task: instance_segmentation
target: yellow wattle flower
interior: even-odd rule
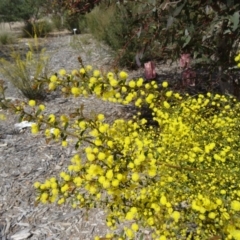
[[[66,74],[66,70],[65,69],[61,69],[59,72],[60,77],[61,76],[65,76]]]
[[[31,130],[32,134],[37,134],[39,132],[39,128],[38,124],[34,123],[31,125]]]

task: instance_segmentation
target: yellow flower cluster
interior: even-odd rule
[[[236,59],[234,59],[237,64],[238,67],[240,67],[240,53],[234,58]]]
[[[88,66],[70,74],[61,70],[61,75],[49,78],[49,84],[54,83],[55,89],[59,87],[65,90],[63,94],[77,96],[94,94],[104,100],[124,104],[133,104],[138,107],[148,106],[152,113],[152,117],[158,126],[150,126],[147,119],[143,119],[138,114],[130,120],[118,119],[111,124],[106,121],[103,114],[99,114],[95,119],[91,120],[80,117],[80,110],[70,116],[64,115],[58,117],[52,114],[46,116],[42,115],[41,121],[48,127],[45,132],[47,138],[62,139],[62,145],[67,145],[67,139],[69,135],[76,138],[76,148],[84,141],[88,143],[83,152],[73,156],[67,170],[61,172],[58,179],[54,178],[48,179],[43,183],[36,182],[34,186],[38,192],[38,200],[44,203],[56,201],[59,205],[69,201],[73,207],[84,207],[88,208],[99,207],[107,209],[107,225],[115,231],[118,222],[129,222],[122,235],[118,239],[134,239],[142,228],[147,228],[151,230],[153,239],[210,239],[214,237],[225,239],[239,239],[240,225],[240,133],[240,103],[232,97],[209,93],[205,95],[200,94],[193,97],[181,95],[168,89],[168,83],[164,82],[160,85],[156,81],[144,82],[143,78],[127,80],[128,74],[124,72],[103,74],[98,70],[94,70]],[[38,124],[32,126],[32,131],[36,132]]]
[[[6,116],[4,114],[0,114],[0,120],[4,121],[5,119],[6,121]]]

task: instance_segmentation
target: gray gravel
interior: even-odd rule
[[[46,143],[42,134],[35,136],[32,135],[29,128],[18,132],[13,125],[18,122],[18,117],[8,111],[4,111],[7,117],[7,121],[0,121],[0,239],[37,239],[82,240],[93,239],[93,236],[98,235],[104,236],[108,230],[105,226],[104,212],[101,210],[93,210],[87,219],[83,209],[74,210],[67,206],[60,207],[56,206],[35,205],[35,191],[32,186],[35,181],[40,181],[52,176],[57,176],[60,171],[66,168],[72,155],[76,152],[73,147],[67,148],[63,148],[56,143]],[[52,55],[49,65],[49,69],[54,72],[64,67],[67,71],[80,68],[76,57],[81,56],[83,61],[96,67],[100,67],[100,65],[107,67],[110,62],[111,55],[107,49],[107,47],[92,40],[89,35],[84,35],[73,39],[74,36],[64,36],[48,39],[46,45],[47,53]],[[98,113],[105,112],[109,118],[114,118],[119,117],[122,112],[122,106],[107,103],[93,97],[87,99],[83,98],[70,98],[66,99],[58,95],[54,94],[50,101],[44,102],[48,113],[62,114],[70,111],[84,103],[84,113],[87,117],[93,112]],[[8,82],[7,97],[14,99],[27,100]],[[88,45],[88,50],[83,46],[81,41]],[[4,112],[0,108],[0,113]]]

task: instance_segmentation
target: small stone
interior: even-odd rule
[[[61,166],[57,165],[55,166],[55,170],[60,170],[61,168]]]

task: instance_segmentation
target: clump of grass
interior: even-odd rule
[[[64,20],[62,16],[58,15],[54,15],[51,19],[51,21],[53,25],[54,29],[59,30],[63,30],[64,28]]]
[[[34,44],[29,44],[29,49],[25,55],[22,55],[20,51],[16,50],[12,50],[10,57],[10,61],[3,58],[0,59],[0,72],[6,80],[10,81],[17,89],[19,89],[24,96],[30,99],[42,99],[46,96],[40,84],[36,85],[36,80],[40,81],[47,77],[47,69],[49,57],[47,55],[44,48],[40,51],[35,51],[38,49],[37,38]]]
[[[50,22],[46,20],[40,20],[42,21],[32,22],[27,22],[23,28],[22,31],[22,36],[25,37],[30,38],[35,36],[40,37],[46,37],[48,33],[50,33],[53,29],[53,24]]]
[[[16,41],[16,39],[13,34],[10,33],[5,31],[6,32],[1,32],[0,35],[0,46],[2,45],[6,45],[15,43]]]
[[[86,15],[87,23],[89,30],[96,39],[100,41],[103,41],[111,47],[116,53],[116,57],[117,61],[120,66],[126,66],[130,68],[135,64],[135,57],[137,50],[138,52],[136,41],[129,41],[131,34],[132,30],[132,26],[135,20],[127,10],[123,6],[119,6],[114,4],[108,7],[103,3],[96,7],[95,7],[93,11]],[[132,7],[132,11],[134,11],[134,4]]]
[[[110,43],[108,37],[109,36],[107,32],[110,31],[110,26],[115,16],[116,11],[116,7],[117,6],[113,5],[106,9],[105,10],[103,15],[102,12],[103,14],[102,8],[105,6],[99,6],[95,7],[93,11],[90,13],[86,15],[87,24],[90,30],[90,31],[96,39],[105,41],[109,43]],[[114,28],[118,28],[118,30],[120,30],[119,28],[120,27],[115,25]],[[115,46],[113,45],[109,44],[113,47]]]

